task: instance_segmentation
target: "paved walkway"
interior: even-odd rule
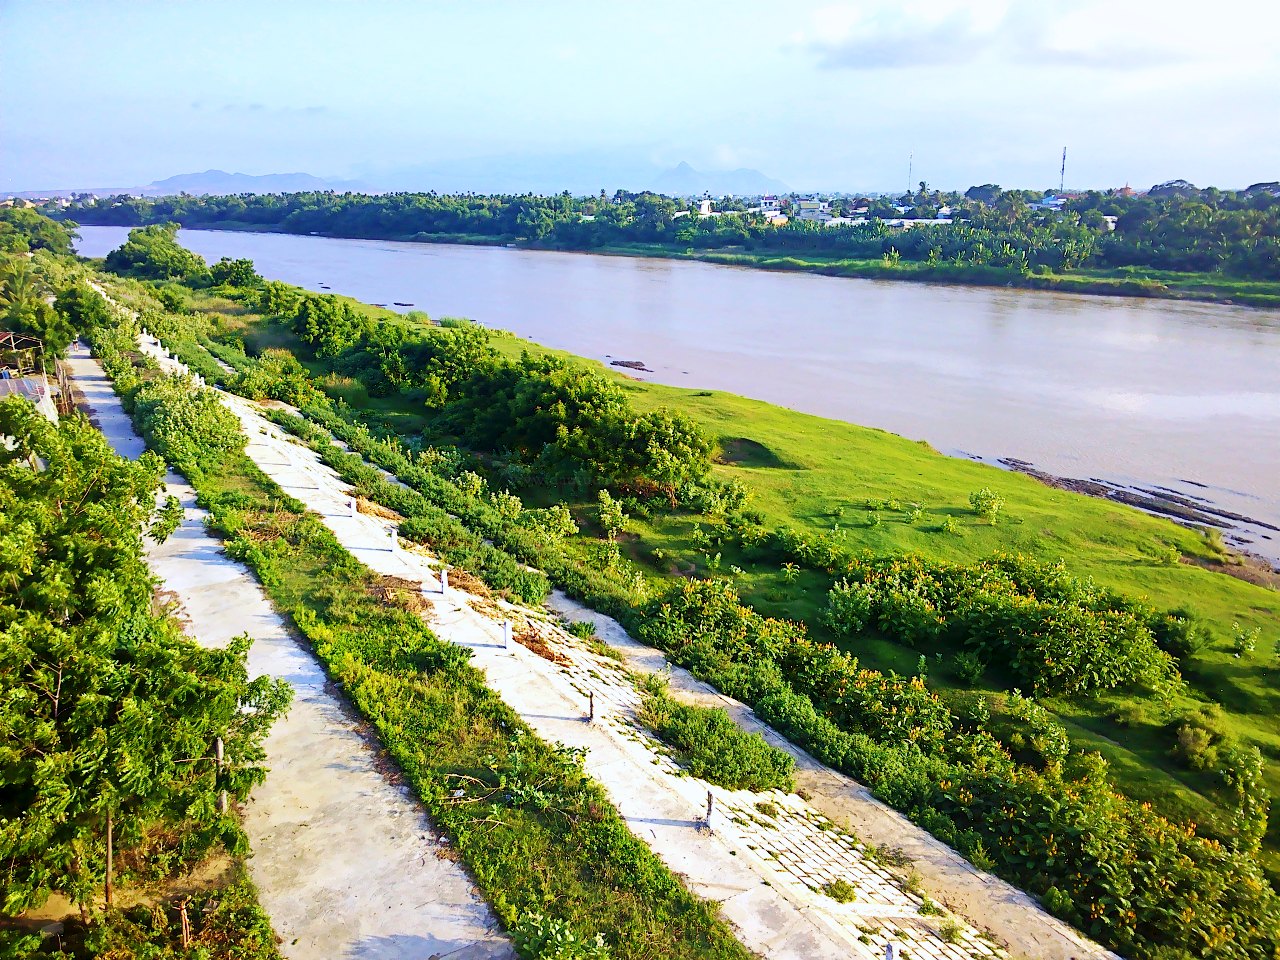
[[[438,855],[442,849],[420,805],[401,787],[390,783],[377,769],[377,747],[362,735],[359,724],[330,689],[318,661],[294,640],[247,569],[223,555],[220,543],[204,531],[205,512],[195,506],[194,491],[178,476],[169,474],[166,491],[178,497],[187,511],[183,524],[164,544],[150,547],[148,559],[154,573],[178,598],[191,635],[203,644],[216,647],[245,632],[256,639],[249,656],[249,673],[283,677],[295,690],[291,713],[274,727],[265,745],[271,772],[244,809],[244,822],[254,853],[248,864],[262,903],[282,941],[280,950],[288,960],[425,960],[432,957],[505,958],[515,954],[461,866]],[[95,419],[117,452],[135,459],[144,450],[99,364],[79,345],[72,347],[69,367]]]
[[[956,917],[920,913],[923,903],[858,840],[795,795],[722,790],[685,775],[634,719],[639,694],[617,662],[589,651],[547,612],[529,610],[455,590],[441,595],[435,560],[423,551],[395,545],[389,520],[351,510],[350,488],[310,450],[264,419],[256,405],[229,395],[223,399],[239,415],[250,439],[248,455],[288,493],[317,513],[353,555],[372,570],[420,583],[431,609],[428,619],[438,636],[473,650],[473,663],[485,672],[488,684],[546,740],[586,749],[586,770],[604,786],[630,826],[696,893],[718,901],[748,948],[780,960],[884,956],[885,943],[893,940],[921,960],[965,960],[1003,954]],[[838,879],[853,886],[858,898],[841,904],[821,889]],[[506,646],[502,621],[513,620],[515,636],[533,640],[542,656],[518,642]],[[714,797],[711,831],[704,824],[707,791]],[[587,722],[588,694],[595,699],[596,722]]]
[[[1030,896],[974,867],[946,846],[874,798],[857,782],[825,767],[758,720],[748,708],[667,664],[661,652],[635,642],[616,622],[556,594],[549,605],[569,619],[592,620],[605,641],[623,654],[628,669],[664,673],[680,697],[725,709],[742,725],[797,758],[797,784],[806,796],[722,790],[683,774],[634,717],[639,695],[616,661],[593,654],[548,614],[452,591],[442,597],[434,558],[421,549],[396,548],[388,520],[351,512],[350,488],[310,450],[263,418],[256,404],[224,394],[250,437],[249,455],[288,492],[315,510],[354,556],[375,571],[425,583],[432,627],[443,638],[469,647],[491,686],[546,740],[587,748],[587,771],[603,784],[631,826],[698,894],[718,900],[748,946],[771,958],[884,957],[884,944],[895,941],[913,958],[956,960],[1004,955],[957,916],[921,912],[924,892],[993,933],[1014,956],[1048,960],[1102,960],[1116,957],[1043,911]],[[875,847],[902,850],[924,873],[919,888],[877,862]],[[516,637],[536,635],[541,656],[517,642],[511,650],[503,640],[501,621],[514,621]],[[839,879],[858,891],[853,903],[839,903],[822,890]],[[704,825],[707,791],[715,798],[711,833]],[[595,693],[596,722],[585,722],[588,693]]]

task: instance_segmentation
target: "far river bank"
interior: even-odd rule
[[[394,234],[376,237],[317,232],[308,235],[336,239],[479,246],[611,256],[685,260],[774,271],[811,273],[825,276],[965,286],[996,287],[1100,296],[1182,300],[1280,310],[1280,283],[1231,279],[1208,273],[1180,273],[1141,268],[1083,269],[1064,274],[1024,272],[1003,267],[903,261],[891,264],[880,259],[850,259],[817,255],[764,253],[738,248],[696,249],[663,244],[616,244],[586,249],[479,234]],[[207,223],[190,222],[183,227],[190,230],[262,233],[299,236],[285,231],[264,229],[261,225],[231,221]]]

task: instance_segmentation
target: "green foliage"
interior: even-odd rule
[[[794,790],[794,758],[767,744],[760,735],[746,733],[721,709],[678,703],[662,690],[646,691],[638,718],[674,750],[676,758],[692,775],[726,788],[759,791],[770,789]]]
[[[152,581],[142,555],[142,530],[153,513],[163,465],[150,453],[134,463],[112,454],[103,437],[82,418],[72,416],[52,426],[22,400],[0,400],[0,430],[14,445],[0,456],[0,599],[0,770],[6,788],[0,795],[0,846],[6,914],[41,904],[54,891],[85,904],[104,880],[108,841],[119,851],[140,842],[146,829],[158,823],[185,831],[194,850],[220,843],[235,852],[243,846],[235,819],[216,808],[219,790],[241,800],[264,776],[262,740],[290,699],[287,684],[265,678],[249,681],[246,669],[247,637],[219,650],[202,649],[182,635],[176,623],[152,611]],[[225,744],[225,766],[219,770],[212,757],[217,738]]]
[[[238,287],[248,287],[255,286],[263,280],[256,272],[253,261],[249,259],[235,259],[224,257],[209,268],[211,278],[214,284]]]
[[[54,309],[63,316],[73,331],[86,331],[112,322],[112,312],[106,301],[86,283],[79,282],[65,288],[58,293],[54,303]]]
[[[1023,732],[1023,748],[1037,751],[1044,771],[1016,762],[990,733],[961,729],[951,711],[917,679],[908,681],[859,668],[856,660],[808,640],[799,626],[765,618],[742,606],[728,585],[707,581],[681,584],[651,603],[634,625],[639,636],[726,693],[752,704],[756,714],[825,762],[844,770],[947,842],[984,854],[997,872],[1035,894],[1046,895],[1060,915],[1124,954],[1153,960],[1166,944],[1194,952],[1210,944],[1214,956],[1262,960],[1280,933],[1280,901],[1248,852],[1266,796],[1253,796],[1242,819],[1239,851],[1198,836],[1193,827],[1168,821],[1111,790],[1101,758],[1069,756],[1065,731],[1036,703],[1015,695],[1007,705],[1007,727]],[[1251,768],[1244,762],[1240,781],[1250,781]]]
[[[276,607],[298,627],[354,705],[369,721],[440,829],[449,833],[480,887],[507,928],[520,928],[530,944],[565,945],[564,931],[590,947],[597,931],[607,931],[611,952],[620,959],[660,956],[746,960],[745,952],[708,904],[693,897],[629,829],[601,791],[583,772],[579,755],[542,743],[486,685],[464,650],[440,641],[402,602],[374,596],[374,577],[347,553],[318,519],[305,513],[239,452],[224,453],[202,445],[193,480],[231,554],[252,566]],[[463,533],[458,522],[415,493],[413,502],[443,531]],[[492,517],[493,506],[481,498],[474,507]],[[519,926],[536,913],[555,919]],[[409,490],[387,483],[380,494]],[[473,505],[459,498],[460,510]]]
[[[994,524],[996,517],[1004,505],[1004,499],[989,488],[985,487],[970,494],[969,499],[970,504],[975,513],[989,523]]]
[[[195,285],[208,280],[210,274],[203,258],[182,247],[176,240],[177,223],[162,223],[139,228],[131,231],[125,243],[107,255],[105,265],[107,270],[123,275],[156,280],[176,279]]]
[[[256,400],[271,399],[282,401],[295,406],[301,406],[316,399],[317,393],[306,370],[289,351],[275,349],[267,349],[255,359],[245,361],[244,365],[230,385],[236,393]]]
[[[148,443],[172,465],[190,478],[208,465],[215,464],[231,453],[243,450],[246,442],[238,420],[219,400],[213,390],[198,388],[186,377],[163,376],[148,381],[138,390],[134,399],[138,426]]]
[[[981,679],[985,670],[985,666],[977,654],[967,651],[961,651],[956,654],[952,662],[953,670],[961,681],[971,686],[977,684]]]
[[[359,344],[370,328],[367,316],[353,308],[350,302],[332,295],[307,295],[302,297],[292,316],[292,327],[300,339],[314,347],[320,357],[333,359]]]
[[[1181,682],[1171,657],[1159,648],[1156,632],[1172,621],[1146,606],[1069,575],[1061,564],[1046,564],[1024,557],[998,555],[975,565],[953,565],[931,562],[917,556],[848,562],[846,579],[839,581],[830,591],[827,621],[839,633],[855,634],[871,623],[891,636],[913,645],[944,636],[968,646],[984,662],[1000,661],[1017,678],[1042,693],[1084,693],[1124,686],[1167,691]]]
[[[624,531],[628,518],[619,503],[613,499],[607,490],[601,489],[598,493],[598,503],[597,516],[598,522],[607,539],[611,541],[616,541],[619,535]]]
[[[857,900],[857,889],[854,885],[843,879],[838,879],[822,885],[821,889],[824,894],[840,903],[850,903]]]
[[[0,267],[0,330],[8,330],[38,338],[43,341],[46,356],[50,361],[64,353],[76,333],[76,327],[66,314],[48,304],[46,298],[50,292],[49,284],[41,271],[25,258],[15,257],[6,260]]]
[[[16,254],[45,249],[54,255],[73,256],[74,223],[55,221],[32,209],[13,207],[0,208],[0,254],[11,253]]]
[[[610,960],[612,955],[601,934],[588,941],[580,939],[573,931],[567,922],[538,912],[533,912],[522,917],[511,931],[513,941],[521,957],[531,960]]]

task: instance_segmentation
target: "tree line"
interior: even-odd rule
[[[718,217],[676,216],[691,209],[689,202],[648,192],[578,197],[564,193],[552,196],[403,193],[380,195],[322,192],[212,197],[103,198],[74,205],[59,215],[87,224],[132,226],[173,222],[189,226],[235,225],[293,233],[381,239],[427,239],[457,237],[585,250],[627,243],[659,244],[679,249],[795,252],[854,259],[893,257],[928,263],[998,267],[1018,271],[1067,271],[1085,268],[1144,267],[1159,270],[1217,272],[1240,279],[1280,280],[1280,191],[1263,184],[1245,191],[1155,189],[1142,196],[1120,191],[1088,191],[1049,209],[1040,203],[1045,194],[983,185],[960,194],[931,191],[922,183],[919,191],[894,198],[835,201],[835,213],[865,212],[866,222],[835,226],[794,219],[781,226],[746,211],[740,201],[725,201],[732,209]],[[885,224],[896,217],[930,218],[946,207],[953,223],[926,223],[906,231]]]

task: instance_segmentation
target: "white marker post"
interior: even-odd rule
[[[358,501],[354,496],[349,498],[350,514],[352,519],[357,518],[359,514],[358,505]]]
[[[398,530],[394,527],[390,529],[390,546],[391,552],[395,553],[399,551]]]
[[[440,573],[440,592],[443,597],[448,591],[448,567],[442,567]]]
[[[503,629],[504,649],[509,652],[513,649],[512,624],[510,620],[503,621]]]

